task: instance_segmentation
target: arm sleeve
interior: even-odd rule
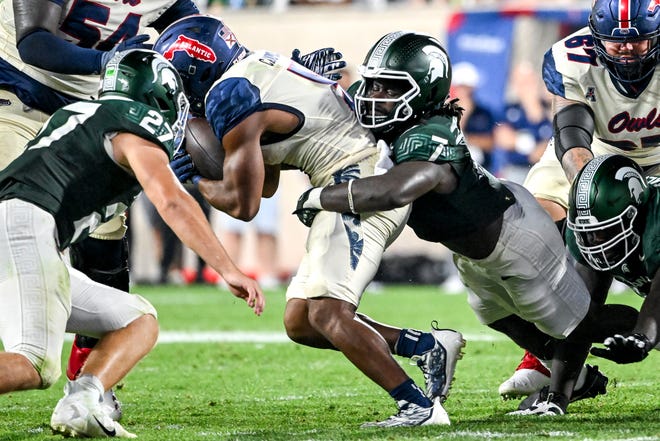
[[[100,73],[102,51],[78,47],[43,29],[36,29],[18,41],[17,47],[21,58],[25,63],[53,72],[68,74],[78,74],[87,75]]]

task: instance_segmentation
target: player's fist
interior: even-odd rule
[[[317,187],[312,187],[304,192],[298,199],[296,210],[293,212],[304,225],[310,228],[314,219],[318,212],[322,210],[320,199],[320,195],[323,188]]]
[[[650,340],[643,334],[635,333],[626,335],[616,334],[611,337],[606,338],[604,342],[605,348],[591,348],[591,354],[614,361],[619,364],[626,364],[641,361],[648,356],[648,354],[652,347]]]

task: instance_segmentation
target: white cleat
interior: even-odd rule
[[[422,407],[414,403],[403,401],[399,403],[399,412],[385,420],[377,422],[364,423],[361,427],[364,428],[379,427],[383,428],[421,426],[432,425],[450,425],[450,421],[448,415],[439,398],[432,400],[433,404],[431,407],[427,408]]]
[[[431,332],[436,342],[433,348],[420,356],[416,356],[411,358],[420,368],[425,378],[427,396],[432,400],[438,396],[441,402],[445,401],[449,393],[453,380],[457,361],[462,358],[463,354],[462,350],[465,346],[466,342],[461,333],[450,329],[439,329],[436,327],[437,323],[433,322]]]
[[[93,390],[88,389],[76,388],[72,382],[67,382],[64,389],[65,395],[57,404],[51,417],[50,425],[54,433],[61,434],[66,437],[113,437],[136,438],[136,435],[125,430],[119,423],[112,420],[101,405],[99,393]]]

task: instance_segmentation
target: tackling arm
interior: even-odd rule
[[[256,282],[243,274],[235,265],[217,238],[198,203],[194,199],[180,184],[169,166],[167,155],[159,146],[132,134],[122,133],[112,139],[116,159],[121,163],[131,168],[147,196],[163,219],[183,242],[219,273],[228,284],[234,295],[245,300],[258,316],[264,308],[264,297]]]
[[[451,172],[446,173],[442,171],[450,165],[441,165],[419,161],[412,161],[399,164],[391,168],[387,173],[356,180],[352,183],[350,196],[348,192],[348,183],[325,187],[320,194],[320,202],[323,209],[328,211],[343,212],[366,212],[387,210],[402,207],[409,204],[422,195],[432,190],[442,190],[443,184],[448,175],[454,176]],[[352,198],[352,208],[350,202]]]

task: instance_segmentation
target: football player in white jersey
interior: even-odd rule
[[[182,76],[191,104],[191,112],[206,117],[226,151],[222,181],[213,181],[196,176],[188,155],[173,161],[172,167],[182,180],[191,179],[211,205],[239,219],[251,220],[259,209],[261,197],[271,196],[277,187],[280,169],[295,168],[306,173],[315,187],[335,184],[374,174],[379,161],[378,149],[371,133],[359,125],[352,110],[352,101],[337,83],[317,75],[286,57],[266,51],[248,52],[225,25],[217,19],[191,17],[179,21],[163,32],[153,47],[171,60]],[[398,403],[399,413],[379,424],[387,427],[450,424],[442,404],[449,390],[457,359],[464,344],[461,334],[455,331],[435,329],[431,332],[395,328],[378,323],[356,311],[366,287],[376,273],[385,247],[398,236],[406,221],[409,206],[392,210],[370,213],[360,217],[328,212],[319,215],[310,230],[302,262],[288,289],[284,321],[288,336],[297,343],[318,348],[339,350],[361,371],[390,394]],[[417,359],[426,379],[426,395],[394,359],[391,353]]]
[[[22,152],[26,143],[34,137],[46,119],[57,109],[78,100],[94,98],[98,92],[99,74],[107,61],[118,50],[146,47],[149,36],[145,34],[146,26],[160,32],[177,19],[200,13],[193,0],[101,0],[90,2],[67,0],[7,0],[0,3],[0,170]],[[102,225],[86,240],[73,244],[69,250],[73,266],[82,271],[96,281],[125,291],[129,290],[128,257],[128,246],[125,236],[125,216],[121,215]],[[96,340],[85,336],[76,336],[67,368],[68,378],[75,378]],[[324,56],[330,58],[332,68],[342,68],[336,58],[342,55],[324,49],[298,58],[312,67],[326,69]],[[121,416],[120,408],[112,392],[108,391],[106,398],[116,419]]]
[[[632,159],[642,167],[647,176],[660,177],[660,115],[658,103],[658,91],[660,87],[660,73],[656,68],[660,54],[660,3],[655,0],[595,0],[587,26],[554,44],[544,57],[543,75],[547,88],[553,95],[554,135],[540,161],[531,168],[524,184],[560,226],[565,222],[570,183],[587,162],[595,156],[606,154],[621,154]],[[500,385],[500,394],[506,397],[529,395],[549,382],[548,372],[533,358],[526,355],[513,376]],[[604,302],[605,298],[594,298],[599,302]]]

